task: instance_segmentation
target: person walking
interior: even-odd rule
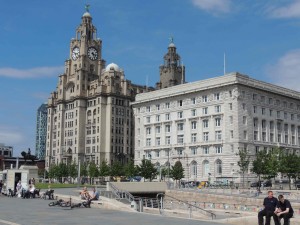
[[[289,200],[285,199],[283,195],[279,195],[278,197],[278,201],[277,206],[275,212],[275,213],[278,217],[277,220],[279,220],[275,222],[275,225],[280,225],[280,221],[282,217],[284,220],[284,225],[289,225],[289,221],[292,216],[293,218],[294,211],[291,205]]]
[[[265,198],[263,203],[264,209],[259,212],[258,215],[258,223],[259,225],[263,225],[264,221],[264,215],[266,218],[265,225],[270,225],[270,220],[272,216],[274,220],[274,222],[278,220],[278,218],[276,214],[275,213],[276,208],[278,201],[274,196],[273,198],[273,193],[270,189],[270,191],[268,191],[268,197]]]

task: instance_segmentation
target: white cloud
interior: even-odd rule
[[[19,126],[13,126],[0,124],[0,143],[2,143],[6,145],[7,146],[12,146],[13,148],[13,156],[20,156],[21,151],[27,150],[30,146],[32,153],[34,153],[35,146],[34,145],[35,141],[34,130],[32,133],[32,128],[27,126],[26,128]]]
[[[31,78],[48,77],[57,76],[64,71],[64,68],[60,66],[58,67],[39,67],[27,69],[6,68],[0,68],[0,76],[15,78],[21,78],[19,79],[26,78]]]
[[[271,17],[276,18],[300,18],[300,0],[293,0],[292,2],[286,5],[282,6],[275,7],[273,6],[268,9],[268,13]]]
[[[20,143],[25,140],[25,139],[22,133],[19,131],[10,127],[2,127],[1,125],[0,132],[0,143],[3,143],[7,145],[13,145],[19,143]]]
[[[275,65],[269,65],[266,70],[266,71],[271,80],[278,85],[293,89],[299,91],[300,91],[299,81],[300,73],[300,49],[296,49],[288,52],[280,58],[278,60]]]
[[[210,13],[215,14],[213,15],[220,14],[229,13],[231,10],[231,0],[192,0],[192,3],[197,7]]]

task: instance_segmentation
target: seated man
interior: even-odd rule
[[[80,193],[81,199],[85,200],[89,200],[91,197],[87,189],[87,187],[84,187],[82,191]]]
[[[48,184],[48,189],[42,194],[42,198],[45,199],[47,199],[47,195],[48,196],[48,200],[49,199],[54,199],[54,190],[50,188],[52,187],[49,185]]]
[[[95,200],[99,200],[99,193],[94,187],[92,191],[93,191],[92,196],[90,196],[90,198],[87,202],[88,207],[90,207],[91,201]]]
[[[259,225],[263,225],[264,219],[263,217],[265,216],[266,217],[266,221],[265,225],[270,225],[270,221],[271,217],[273,217],[275,224],[278,219],[276,215],[275,216],[275,211],[278,201],[274,196],[273,198],[273,193],[272,191],[268,191],[268,197],[265,198],[263,203],[264,207],[264,209],[258,213],[258,223]]]
[[[275,225],[280,225],[280,219],[283,218],[284,218],[284,225],[289,225],[289,219],[294,216],[293,215],[294,211],[289,201],[290,200],[284,199],[283,195],[279,195],[278,198],[279,202],[278,200],[277,206],[275,212],[275,213],[278,217],[278,221],[275,221]]]
[[[30,196],[30,191],[29,191],[31,187],[31,185],[28,187],[26,184],[22,189],[22,198],[24,199],[25,198],[29,198]]]

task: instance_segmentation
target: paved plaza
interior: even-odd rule
[[[139,224],[148,225],[179,225],[183,224],[188,225],[217,225],[219,223],[185,219],[179,218],[169,218],[158,215],[155,215],[143,213],[134,213],[119,211],[94,208],[82,208],[72,209],[72,210],[59,207],[49,207],[48,204],[52,200],[32,199],[11,198],[4,196],[0,196],[0,225],[4,224],[15,225],[19,224],[26,225],[39,225],[46,224],[44,225],[77,224],[83,224],[87,225],[92,224],[119,225],[141,225]]]

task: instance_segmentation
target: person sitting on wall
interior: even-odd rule
[[[278,221],[275,221],[275,225],[280,225],[280,221],[282,217],[284,220],[284,225],[289,225],[289,219],[293,217],[294,211],[289,200],[285,199],[283,195],[279,195],[278,198],[279,202],[278,200],[277,206],[275,212],[275,213],[278,217]]]
[[[22,197],[23,199],[28,198],[30,197],[30,193],[31,185],[29,185],[29,188],[26,184],[22,189]]]
[[[264,209],[259,212],[258,215],[258,223],[259,225],[263,225],[264,219],[263,217],[266,217],[266,220],[265,225],[270,225],[270,221],[271,217],[273,217],[275,224],[278,219],[278,218],[275,213],[275,211],[278,201],[274,196],[273,198],[273,193],[272,191],[268,191],[268,197],[265,198],[263,203]]]
[[[89,208],[91,203],[93,200],[99,200],[99,193],[94,187],[92,190],[92,193],[93,191],[92,196],[91,195],[89,200],[88,198],[87,204]]]
[[[87,187],[84,187],[82,191],[80,193],[81,199],[85,200],[89,200],[91,197],[87,189]]]

